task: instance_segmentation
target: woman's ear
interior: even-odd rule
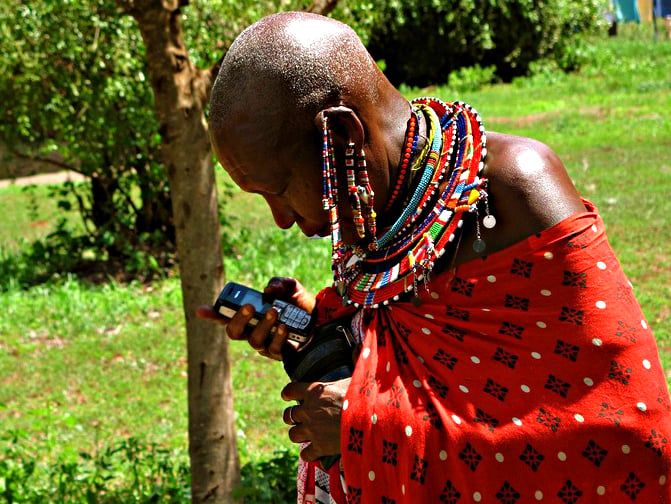
[[[318,112],[314,119],[315,126],[321,131],[323,131],[325,117],[332,134],[332,140],[334,145],[345,146],[350,142],[354,142],[356,150],[362,150],[365,140],[365,135],[363,126],[357,114],[350,108],[343,105],[326,108]]]

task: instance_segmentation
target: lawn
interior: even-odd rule
[[[179,281],[173,276],[146,286],[138,283],[90,286],[71,278],[25,290],[10,286],[0,297],[0,431],[19,438],[21,445],[41,463],[77,459],[79,452],[98,453],[119,440],[132,437],[173,450],[177,458],[186,456],[186,385],[185,346]],[[440,87],[423,90],[407,90],[408,96],[430,94],[447,100],[461,99],[477,107],[489,130],[534,137],[548,144],[560,155],[580,192],[597,204],[605,219],[610,240],[634,286],[644,311],[658,339],[665,368],[671,372],[671,227],[669,223],[671,184],[671,42],[653,43],[649,29],[624,28],[618,38],[595,40],[592,62],[578,74],[543,73],[508,84],[489,85],[478,89]],[[329,282],[329,242],[305,240],[295,228],[285,232],[276,229],[261,199],[235,191],[226,203],[234,252],[225,259],[227,279],[260,286],[272,275],[295,275],[314,291]],[[288,440],[280,415],[285,405],[277,394],[286,380],[280,364],[261,359],[239,342],[232,344],[236,418],[242,462],[265,461],[278,449],[296,450]],[[59,211],[45,188],[23,190],[12,187],[0,190],[0,206],[7,216],[0,223],[0,257],[15,254],[23,244],[49,232]],[[223,189],[227,177],[218,169],[219,182]]]

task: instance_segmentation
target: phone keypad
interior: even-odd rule
[[[310,315],[308,313],[301,309],[292,305],[287,304],[283,306],[281,305],[276,306],[280,311],[279,318],[279,322],[283,323],[290,327],[294,327],[300,329],[307,327],[311,319]]]

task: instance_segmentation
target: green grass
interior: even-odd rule
[[[184,452],[186,445],[186,410],[185,347],[180,287],[176,278],[167,278],[149,286],[108,284],[94,287],[66,278],[60,282],[24,290],[12,288],[0,296],[0,433],[21,429],[31,451],[44,461],[76,457],[79,451],[95,451],[131,436]],[[476,91],[443,87],[426,90],[409,90],[409,96],[427,94],[468,101],[482,113],[488,129],[537,138],[551,146],[564,161],[579,190],[601,208],[612,244],[636,288],[641,303],[659,342],[665,368],[671,371],[671,259],[669,249],[671,228],[668,224],[671,162],[671,73],[671,43],[651,44],[649,31],[632,29],[619,38],[595,41],[595,62],[579,74],[567,75],[550,72],[509,84],[492,85]],[[261,287],[271,275],[289,275],[299,277],[313,291],[329,282],[329,242],[306,240],[297,230],[277,231],[262,199],[235,191],[227,203],[233,252],[226,258],[226,278]],[[241,342],[231,343],[237,426],[243,462],[268,459],[279,448],[297,449],[288,441],[280,415],[285,405],[278,392],[286,381],[281,365],[258,357]],[[28,195],[16,187],[0,190],[0,202],[6,217],[0,221],[0,246],[15,252],[24,242],[47,234],[59,212],[45,188],[30,189]],[[223,189],[225,176],[218,170]]]
[[[63,212],[58,208],[56,198],[52,197],[50,186],[9,186],[0,190],[0,206],[4,215],[3,221],[0,227],[0,248],[9,253],[13,253],[20,249],[24,244],[44,237],[53,230],[53,224]],[[77,220],[75,216],[73,223]]]

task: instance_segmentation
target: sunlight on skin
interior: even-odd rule
[[[331,26],[321,22],[308,22],[302,21],[300,22],[293,22],[288,25],[287,30],[294,38],[295,41],[299,42],[303,46],[308,47],[318,43],[323,39],[331,37],[340,30],[336,25]]]

